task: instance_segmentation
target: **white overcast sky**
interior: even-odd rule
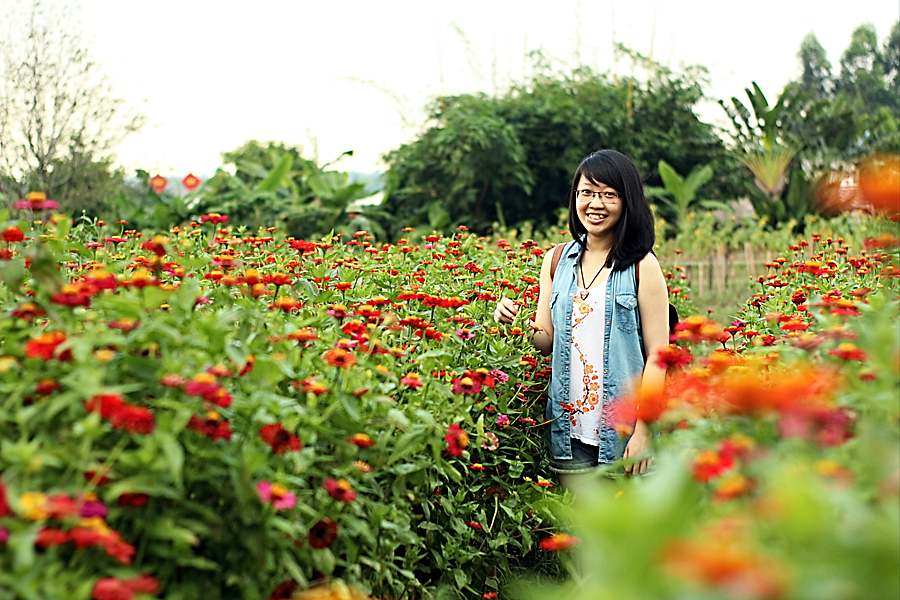
[[[539,49],[570,67],[580,61],[600,71],[628,72],[628,63],[613,56],[613,42],[620,42],[667,65],[702,64],[709,69],[711,97],[738,95],[754,79],[771,98],[799,71],[797,52],[803,36],[815,32],[835,67],[855,27],[867,21],[874,24],[882,41],[900,14],[898,0],[815,1],[773,0],[746,1],[584,0],[532,1],[528,0],[302,1],[272,0],[81,0],[82,35],[118,94],[146,117],[146,126],[118,148],[119,163],[177,176],[188,171],[211,175],[224,153],[250,139],[282,141],[300,146],[324,162],[351,148],[356,155],[339,163],[342,168],[365,171],[381,170],[380,155],[413,137],[423,126],[423,107],[434,96],[451,93],[501,90],[527,73],[526,51]],[[703,111],[709,119],[721,118],[719,108],[710,103]]]

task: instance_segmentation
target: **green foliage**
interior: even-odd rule
[[[702,97],[703,73],[695,69],[677,74],[634,53],[629,54],[648,72],[647,78],[612,78],[583,67],[571,72],[559,72],[538,64],[536,76],[495,97],[474,95],[440,98],[431,106],[429,126],[418,138],[385,156],[389,166],[386,207],[395,217],[396,225],[447,227],[463,224],[485,232],[493,222],[514,227],[528,219],[537,229],[555,224],[559,207],[566,207],[571,175],[580,160],[590,152],[605,147],[617,148],[632,157],[651,185],[660,183],[655,168],[661,158],[680,172],[689,172],[700,164],[712,164],[714,197],[732,197],[736,188],[722,162],[728,160],[711,126],[700,121],[693,110]]]
[[[352,201],[366,196],[365,183],[351,182],[348,173],[328,169],[328,165],[318,165],[315,161],[304,158],[298,148],[276,143],[262,144],[253,140],[239,148],[223,155],[224,164],[199,188],[187,197],[187,209],[194,214],[214,212],[228,214],[233,221],[246,226],[252,231],[262,227],[282,226],[292,235],[299,238],[311,237],[345,229],[348,222],[348,206]],[[375,209],[364,209],[371,213]]]
[[[896,597],[900,592],[895,566],[900,558],[900,514],[897,510],[900,465],[896,370],[897,257],[897,239],[886,230],[880,239],[886,252],[875,261],[856,254],[861,248],[841,246],[815,236],[791,250],[792,259],[742,309],[728,345],[681,342],[693,351],[693,365],[720,362],[721,373],[710,375],[708,366],[670,373],[670,386],[662,401],[663,410],[654,423],[656,466],[648,476],[624,481],[601,473],[575,481],[574,498],[555,507],[579,542],[561,558],[572,576],[563,584],[527,579],[510,590],[519,599],[601,600],[623,598],[683,599],[770,598],[822,599]],[[771,315],[785,315],[810,327],[805,333],[788,333]],[[811,313],[796,306],[795,294],[809,292]]]
[[[676,234],[681,232],[686,225],[684,221],[688,211],[698,203],[697,195],[700,188],[712,178],[713,172],[709,165],[699,165],[685,178],[680,175],[664,160],[660,160],[658,167],[659,174],[665,187],[661,188],[651,186],[645,187],[645,193],[649,196],[658,196],[663,204],[668,210],[663,212],[663,216],[674,229]]]
[[[531,191],[535,179],[527,165],[524,147],[515,129],[501,117],[494,100],[482,95],[441,98],[433,103],[429,117],[433,124],[420,138],[393,151],[384,158],[391,165],[386,177],[386,199],[384,208],[393,215],[404,219],[399,225],[424,225],[431,229],[443,229],[462,223],[482,232],[495,220],[515,218],[518,212],[512,208],[517,204],[527,206],[526,199]]]
[[[117,225],[82,224],[70,230],[67,218],[57,218],[29,231],[29,240],[12,244],[12,258],[0,265],[0,389],[0,479],[13,514],[0,516],[9,544],[0,546],[0,596],[88,598],[97,578],[147,573],[159,579],[166,598],[265,598],[286,578],[305,586],[321,575],[344,578],[383,597],[433,597],[442,587],[456,597],[476,597],[499,586],[516,568],[555,573],[556,560],[535,550],[535,540],[553,519],[543,502],[557,492],[534,484],[547,474],[538,422],[542,414],[541,364],[520,360],[530,352],[526,337],[492,329],[493,298],[438,307],[405,295],[407,278],[424,273],[439,300],[467,294],[476,279],[488,279],[491,295],[502,290],[493,279],[515,281],[539,262],[530,245],[518,245],[516,262],[467,233],[373,253],[371,244],[319,243],[306,254],[290,245],[279,230],[271,243],[216,244],[189,227],[169,234],[162,260],[141,245],[155,236],[130,234],[119,244],[86,245],[122,232]],[[136,552],[131,564],[121,564],[99,548],[75,548],[71,542],[35,552],[34,539],[42,525],[70,531],[78,519],[29,516],[23,493],[93,495],[109,509],[104,522]],[[153,412],[153,431],[135,433],[84,405],[101,393],[120,394],[130,404]],[[512,380],[496,380],[476,395],[454,393],[451,379],[478,368],[504,370]],[[114,289],[90,288],[87,306],[68,306],[84,278],[96,260],[117,278]],[[260,427],[278,422],[302,439],[303,449],[276,455],[261,438]],[[230,400],[202,398],[165,377],[204,378],[211,367]],[[262,481],[278,482],[297,496],[297,507],[280,511],[260,499],[256,487]],[[67,339],[56,358],[35,358],[27,345],[47,331],[62,331]],[[326,515],[338,524],[338,538],[329,548],[315,549],[309,543],[309,529]],[[461,457],[448,455],[444,438],[451,423],[459,423],[472,439]],[[353,502],[338,502],[322,487],[326,478],[347,479],[358,496]],[[253,269],[259,279],[283,270],[291,283],[255,289],[239,281]],[[230,439],[209,439],[191,421],[211,418],[231,428]],[[212,277],[226,248],[240,252],[241,266],[227,270],[232,283]],[[348,345],[356,363],[341,369],[326,362],[324,352]],[[466,255],[485,272],[446,270],[449,260],[431,260],[435,252],[455,261]],[[48,314],[37,321],[8,315],[27,301],[41,306]],[[152,267],[145,275],[163,280],[143,288],[132,266],[137,260]],[[375,446],[359,447],[347,440],[356,433],[370,434]],[[144,507],[121,502],[122,494],[147,494]],[[83,472],[106,468],[111,481],[99,484]],[[422,377],[421,389],[400,382],[411,371]],[[303,342],[291,336],[307,326],[318,336]],[[35,390],[46,379],[61,386],[44,395]],[[457,336],[466,322],[475,339]],[[508,415],[511,426],[497,424],[496,413]],[[240,240],[243,225],[222,238]],[[276,297],[301,303],[280,309]],[[135,320],[133,330],[119,328],[127,318]],[[331,316],[329,308],[347,311],[347,316]],[[305,389],[310,382],[323,386],[317,392]],[[371,302],[378,308],[347,310]]]

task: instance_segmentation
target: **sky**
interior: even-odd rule
[[[301,146],[305,155],[326,162],[352,148],[354,155],[337,163],[341,169],[369,172],[383,170],[382,154],[414,138],[425,126],[425,106],[439,95],[481,91],[500,92],[529,75],[528,51],[539,50],[565,69],[583,63],[600,72],[629,73],[630,63],[612,52],[617,41],[673,68],[698,63],[709,69],[708,95],[715,99],[739,95],[754,79],[771,98],[800,71],[797,54],[803,36],[813,31],[836,66],[854,28],[865,22],[873,23],[882,41],[900,13],[897,0],[856,0],[852,2],[772,0],[747,1],[559,0],[348,1],[226,0],[83,0],[79,2],[82,38],[119,97],[147,120],[142,130],[124,141],[117,151],[119,165],[180,177],[184,173],[212,174],[225,153],[249,140],[278,141]],[[720,123],[724,116],[712,100],[701,107],[702,117]]]

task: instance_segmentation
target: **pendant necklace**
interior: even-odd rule
[[[600,268],[594,276],[589,284],[585,285],[585,281],[582,263],[580,259],[578,265],[581,274],[582,282],[584,290],[579,292],[579,295],[582,300],[586,300],[588,297],[590,292],[590,288],[594,283],[599,275],[606,266],[605,262]]]

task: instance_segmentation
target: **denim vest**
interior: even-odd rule
[[[611,404],[619,396],[629,391],[634,379],[642,374],[644,366],[640,321],[635,284],[635,264],[623,270],[611,272],[606,283],[605,318],[604,322],[602,406],[605,420],[609,422]],[[550,304],[553,329],[552,373],[547,404],[545,410],[545,419],[549,421],[546,431],[551,457],[555,459],[572,459],[569,415],[561,408],[561,403],[569,402],[573,297],[577,290],[576,270],[582,247],[574,241],[566,245],[560,258],[553,280]],[[604,424],[601,428],[598,463],[609,463],[621,459],[628,439],[621,439],[612,427]]]

